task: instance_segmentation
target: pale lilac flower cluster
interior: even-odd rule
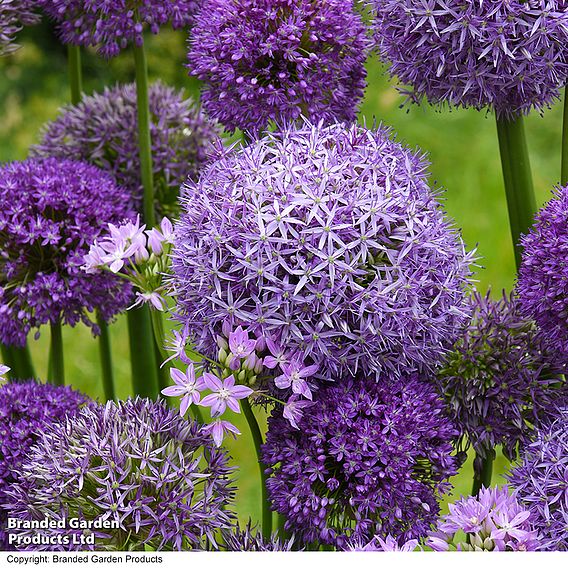
[[[378,537],[374,537],[371,541],[366,544],[358,543],[349,544],[346,550],[350,551],[367,552],[410,552],[421,549],[418,539],[411,539],[401,545],[391,535],[387,535],[385,539]]]
[[[424,96],[431,104],[445,104],[457,107],[492,108],[500,116],[509,117],[535,109],[542,111],[559,97],[559,92],[566,82],[568,71],[568,53],[565,47],[568,40],[568,3],[563,0],[470,0],[374,0],[376,15],[374,26],[377,45],[382,58],[390,64],[390,74],[409,87],[406,91],[412,101],[419,102]]]
[[[508,488],[506,486],[499,488],[482,488],[477,496],[464,497],[455,503],[449,505],[449,513],[439,521],[435,532],[431,532],[425,543],[436,551],[456,550],[461,551],[533,551],[540,548],[540,536],[533,526],[533,516],[529,510],[524,508],[513,495],[509,494]],[[455,542],[458,533],[465,534],[466,541]]]
[[[4,381],[6,380],[6,376],[10,371],[11,370],[10,367],[0,363],[0,381]]]
[[[217,339],[226,320],[232,326],[244,325],[255,337],[271,338],[277,346],[283,346],[305,367],[317,364],[317,378],[332,379],[359,371],[378,375],[381,371],[400,374],[414,368],[428,369],[435,365],[453,343],[467,317],[467,293],[472,258],[427,184],[427,164],[423,157],[393,141],[388,130],[336,124],[330,127],[306,124],[301,129],[288,129],[265,137],[210,164],[196,182],[187,182],[183,199],[185,212],[176,226],[172,265],[179,320],[196,334],[196,350],[214,358]],[[287,384],[304,373],[291,366],[283,368],[282,382]]]
[[[48,15],[55,20],[62,42],[75,45],[96,46],[102,55],[109,58],[117,55],[131,43],[139,46],[143,44],[143,34],[146,29],[157,35],[160,27],[170,24],[175,29],[180,29],[190,25],[201,0],[39,0],[38,3]]]
[[[65,107],[60,115],[44,128],[42,141],[31,149],[32,155],[61,157],[88,161],[115,175],[117,183],[130,191],[130,197],[135,208],[141,210],[143,192],[140,170],[136,87],[133,83],[105,89],[103,93],[96,93],[91,96],[84,96],[79,104]],[[190,98],[186,98],[184,91],[180,91],[156,81],[149,86],[150,131],[152,144],[152,160],[156,210],[159,216],[177,217],[179,187],[187,177],[196,178],[200,170],[207,161],[211,149],[219,140],[217,127],[205,118]]]
[[[36,24],[40,21],[40,16],[35,9],[37,4],[31,0],[0,0],[0,56],[7,55],[18,49],[18,45],[14,42],[16,34],[24,27]]]
[[[328,0],[321,2],[306,0],[205,0],[190,37],[189,70],[206,84],[201,97],[205,110],[232,131],[237,128],[253,133],[263,130],[271,120],[281,124],[303,115],[313,120],[354,120],[366,83],[365,63],[370,45],[365,26],[352,0]]]

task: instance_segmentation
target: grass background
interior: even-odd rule
[[[429,107],[400,108],[402,99],[385,73],[385,68],[375,57],[368,61],[368,88],[361,107],[360,120],[369,125],[376,121],[391,126],[399,141],[411,147],[419,147],[429,155],[432,183],[444,190],[443,198],[449,214],[460,228],[467,246],[478,250],[479,262],[476,277],[481,292],[491,288],[494,295],[514,286],[514,267],[513,246],[510,237],[494,119],[492,115],[469,110],[437,111]],[[65,50],[57,41],[48,23],[21,32],[19,39],[22,48],[12,56],[0,59],[0,162],[26,158],[30,145],[38,141],[41,126],[56,116],[61,105],[68,103],[69,93]],[[529,116],[526,123],[538,204],[548,200],[560,174],[561,105],[557,104],[543,116]],[[188,77],[185,68],[185,37],[183,32],[165,31],[158,36],[148,37],[147,46],[150,77],[185,89],[194,98],[199,98],[199,83]],[[67,382],[95,397],[103,397],[99,375],[97,343],[85,328],[64,329]],[[236,475],[239,489],[237,508],[240,519],[260,519],[258,470],[246,424],[241,419],[237,423],[244,435],[227,445],[238,468]],[[83,54],[85,91],[89,93],[115,83],[134,81],[133,55],[127,51],[111,61],[104,61],[90,51]],[[120,317],[111,332],[118,397],[130,396],[129,357],[125,321]],[[39,377],[46,377],[49,331],[43,329],[40,338],[30,342]],[[469,492],[471,485],[471,461],[468,461],[454,481],[454,492],[444,501]],[[507,468],[504,458],[499,454],[495,467],[497,483],[503,481],[501,475]]]

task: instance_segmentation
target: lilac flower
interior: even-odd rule
[[[148,239],[148,246],[153,254],[160,255],[164,252],[164,243],[171,245],[173,242],[173,226],[170,220],[166,216],[161,221],[159,229],[153,228],[146,232]]]
[[[216,447],[220,447],[226,434],[229,433],[233,435],[236,439],[236,436],[241,434],[240,430],[230,422],[223,420],[218,418],[211,423],[206,425],[203,430],[210,433],[215,443]]]
[[[196,377],[194,365],[189,363],[184,373],[175,368],[170,368],[170,375],[176,385],[167,387],[161,391],[163,395],[168,396],[182,397],[180,405],[180,413],[183,417],[192,403],[200,404],[200,394],[206,387],[203,377]]]
[[[391,535],[387,535],[384,540],[380,537],[376,537],[364,545],[360,543],[349,544],[347,550],[351,551],[370,552],[377,552],[381,551],[392,552],[398,551],[403,552],[411,552],[420,549],[418,540],[414,539],[409,540],[402,545],[399,545],[398,541],[394,539]]]
[[[133,83],[105,89],[103,93],[85,96],[78,105],[65,107],[59,117],[45,127],[41,143],[31,149],[32,155],[61,157],[88,161],[112,173],[119,184],[127,188],[134,207],[141,212],[143,192],[140,170],[138,142],[136,88]],[[216,125],[206,120],[191,99],[187,99],[184,93],[156,81],[149,89],[150,124],[155,192],[155,206],[159,216],[178,217],[178,196],[180,184],[189,176],[194,179],[207,160],[210,151],[219,138]]]
[[[248,356],[253,353],[256,347],[256,340],[249,339],[248,332],[244,331],[240,325],[234,332],[230,332],[228,338],[228,344],[231,352],[236,359],[246,358]]]
[[[10,163],[0,167],[0,309],[0,342],[11,345],[22,345],[30,329],[61,320],[65,324],[74,325],[81,321],[92,328],[95,333],[99,330],[87,315],[97,309],[107,322],[127,306],[131,296],[130,287],[109,273],[87,274],[81,269],[83,257],[108,223],[116,223],[130,214],[127,191],[116,185],[109,174],[89,164],[67,160],[49,158]]]
[[[64,544],[33,545],[34,550],[51,550],[88,549],[113,551],[122,550],[203,549],[214,544],[218,530],[232,526],[233,514],[227,509],[234,496],[226,454],[215,447],[209,433],[196,423],[184,419],[160,403],[141,398],[82,410],[79,414],[44,433],[38,442],[31,450],[8,496],[7,513],[17,519],[44,518],[48,516],[55,520],[74,517],[84,520],[106,519],[118,522],[119,528],[98,532],[94,545]],[[21,536],[66,534],[71,536],[83,534],[82,529],[21,530],[16,533]]]
[[[198,15],[190,37],[189,70],[206,84],[201,98],[208,113],[232,132],[237,128],[253,133],[264,129],[271,120],[281,123],[298,118],[302,113],[308,118],[330,122],[334,120],[353,121],[356,116],[356,108],[363,95],[366,74],[364,65],[370,45],[361,16],[357,13],[352,0],[329,0],[325,2],[313,2],[309,0],[244,0],[237,3],[230,0],[207,0]]]
[[[276,377],[274,381],[276,386],[281,389],[286,389],[291,387],[293,393],[302,395],[312,401],[312,394],[308,384],[304,379],[313,376],[318,369],[318,365],[303,366],[298,360],[294,359],[289,363],[282,364],[281,367],[283,374]]]
[[[185,328],[180,332],[174,329],[172,332],[172,337],[170,337],[166,343],[165,349],[173,354],[163,362],[161,366],[162,366],[174,359],[178,359],[183,363],[187,365],[191,364],[191,360],[186,354],[186,349],[190,342],[190,338],[188,330]]]
[[[311,406],[314,404],[312,401],[299,399],[298,395],[294,394],[288,400],[283,409],[283,417],[288,420],[291,426],[296,429],[299,429],[298,422],[303,418],[303,409]]]
[[[466,291],[469,284],[471,255],[466,253],[460,237],[449,222],[427,184],[425,159],[389,139],[390,132],[337,124],[327,128],[307,124],[299,130],[289,129],[273,134],[216,161],[205,170],[197,182],[188,182],[183,200],[185,212],[175,229],[172,268],[180,321],[196,333],[196,349],[209,357],[215,356],[223,322],[246,326],[249,332],[284,347],[306,365],[318,365],[317,378],[329,379],[355,373],[402,373],[409,368],[431,369],[457,337],[467,315]]]
[[[301,543],[321,542],[342,548],[353,542],[367,542],[374,537],[391,535],[401,545],[408,540],[425,535],[439,512],[437,497],[448,489],[447,479],[456,472],[456,461],[452,455],[452,442],[457,432],[445,414],[443,401],[439,399],[433,386],[419,381],[416,376],[390,377],[377,382],[374,377],[345,378],[321,387],[309,412],[298,420],[298,430],[277,411],[272,414],[262,456],[269,475],[267,486],[273,508],[287,519],[285,529],[295,533]]]
[[[556,409],[556,416],[540,426],[536,433],[535,441],[524,450],[519,464],[513,469],[509,476],[509,483],[515,490],[515,494],[519,502],[531,512],[531,524],[542,534],[542,548],[546,550],[568,550],[568,504],[566,487],[568,487],[568,408]]]
[[[6,380],[6,376],[5,375],[11,370],[10,367],[0,363],[0,381],[4,381]]]
[[[202,399],[199,404],[203,406],[211,407],[211,416],[220,416],[225,412],[227,407],[236,413],[240,413],[240,405],[238,401],[251,395],[254,391],[248,387],[235,384],[235,379],[232,375],[224,379],[220,379],[211,373],[204,373],[203,378],[205,386],[213,392]]]
[[[261,532],[253,528],[250,518],[248,522],[243,529],[237,524],[230,530],[226,530],[222,531],[222,541],[221,545],[224,550],[236,552],[263,552],[267,551],[276,552],[291,552],[294,544],[294,539],[293,537],[288,540],[283,540],[274,532],[269,540],[262,536]]]
[[[493,1],[474,0],[467,2],[460,0],[374,0],[376,15],[374,26],[376,41],[381,57],[390,64],[390,74],[409,87],[405,91],[411,100],[418,102],[425,96],[431,104],[494,109],[498,115],[507,117],[537,109],[541,111],[557,99],[568,75],[568,56],[565,47],[568,36],[567,3],[563,0],[505,0]]]
[[[8,55],[18,49],[18,45],[14,43],[15,36],[23,27],[37,24],[40,20],[40,16],[35,9],[35,3],[31,0],[0,0],[0,56]]]

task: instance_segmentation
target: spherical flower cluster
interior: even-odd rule
[[[45,433],[33,448],[21,471],[19,480],[9,493],[8,515],[20,520],[49,517],[55,520],[75,518],[85,521],[104,519],[118,523],[118,529],[95,529],[95,544],[80,545],[75,542],[44,543],[44,538],[54,540],[58,533],[76,541],[91,533],[80,528],[37,530],[20,529],[16,533],[25,544],[26,537],[39,533],[41,541],[34,549],[49,549],[144,550],[146,544],[153,549],[202,549],[215,542],[216,531],[230,526],[232,515],[226,508],[233,496],[226,453],[214,448],[209,435],[196,423],[185,420],[162,404],[145,399],[131,400],[85,409],[62,425]]]
[[[0,56],[7,55],[15,51],[18,47],[14,42],[15,36],[23,27],[36,24],[40,18],[39,14],[35,11],[36,3],[30,0],[0,0]]]
[[[109,174],[89,164],[67,160],[49,158],[10,163],[0,167],[0,340],[6,344],[22,345],[30,329],[49,322],[73,325],[81,321],[97,330],[87,314],[97,309],[107,321],[128,305],[131,290],[114,276],[109,274],[87,275],[80,268],[90,245],[109,222],[118,222],[130,213],[127,190],[117,186]]]
[[[215,341],[226,319],[233,326],[244,325],[258,337],[270,338],[308,366],[316,364],[320,378],[332,378],[347,373],[432,367],[452,343],[467,316],[466,300],[471,258],[427,184],[426,163],[422,156],[391,140],[389,131],[336,124],[328,128],[306,124],[303,128],[270,134],[237,152],[229,153],[207,167],[197,181],[187,183],[183,200],[185,211],[175,229],[172,269],[180,319],[196,334],[196,349],[211,357],[216,353]]]
[[[449,505],[449,513],[438,522],[437,530],[428,537],[426,544],[436,551],[456,550],[461,551],[532,551],[540,549],[540,536],[533,526],[533,514],[521,505],[514,496],[509,494],[508,487],[481,488],[479,495],[461,498],[458,502]],[[458,534],[466,536],[466,542],[454,542]]]
[[[89,399],[68,387],[58,386],[27,381],[22,383],[9,383],[0,387],[0,550],[5,550],[8,545],[3,528],[6,516],[3,506],[6,500],[5,493],[11,485],[19,480],[19,473],[22,463],[27,457],[31,447],[40,437],[43,431],[51,425],[64,421],[65,417],[75,414]]]
[[[250,520],[243,529],[237,524],[231,531],[222,531],[222,546],[224,550],[236,552],[258,552],[273,551],[287,552],[291,551],[294,544],[294,539],[293,537],[288,540],[283,540],[275,533],[268,539],[264,538],[259,530],[254,529]]]
[[[236,127],[253,133],[264,129],[270,121],[283,122],[298,118],[301,114],[314,120],[355,120],[357,105],[363,95],[366,73],[364,65],[370,43],[361,17],[355,10],[353,0],[329,0],[322,2],[307,0],[207,0],[197,18],[190,38],[189,71],[205,83],[202,99],[205,109],[233,132]]]
[[[105,89],[103,93],[85,96],[78,105],[66,107],[60,116],[45,127],[41,143],[31,149],[32,155],[62,157],[90,162],[113,174],[117,182],[131,191],[131,199],[137,209],[141,209],[143,191],[140,173],[140,163],[138,142],[136,88],[133,83]],[[216,127],[206,120],[191,100],[186,98],[183,91],[178,91],[157,81],[149,87],[150,126],[154,177],[155,205],[160,216],[177,216],[179,187],[186,177],[195,178],[206,161],[210,146],[219,140]]]
[[[175,29],[186,28],[192,21],[201,0],[39,0],[38,3],[49,16],[57,23],[58,31],[63,42],[74,45],[97,46],[102,55],[109,58],[117,55],[131,43],[139,46],[143,44],[143,33],[147,28],[156,35],[162,26],[169,24]]]
[[[418,102],[425,96],[431,104],[447,104],[458,107],[493,108],[499,116],[509,117],[535,109],[541,110],[557,99],[568,74],[568,54],[565,48],[568,37],[568,4],[563,0],[501,0],[497,1],[471,0],[374,0],[376,11],[375,31],[378,48],[383,59],[390,63],[390,73],[409,87],[411,99]]]
[[[531,438],[535,425],[561,404],[568,404],[568,386],[562,376],[567,369],[545,350],[543,343],[538,336],[535,324],[521,315],[518,300],[514,297],[509,298],[505,295],[498,301],[491,300],[488,293],[484,298],[476,292],[472,298],[472,319],[459,338],[438,374],[441,386],[457,423],[477,453],[475,466],[480,468],[482,459],[493,454],[496,445],[502,444],[505,456],[511,460],[516,459],[518,445],[527,443]]]
[[[520,503],[530,510],[532,523],[542,536],[542,548],[548,550],[568,550],[568,501],[567,497],[568,469],[568,408],[557,410],[557,417],[537,430],[535,442],[525,449],[520,464],[510,473],[509,480]]]
[[[543,338],[553,351],[557,352],[564,363],[568,363],[568,267],[566,263],[566,257],[568,253],[568,186],[557,189],[555,197],[537,214],[535,223],[528,234],[522,237],[523,256],[518,279],[517,290],[520,300],[520,305],[527,316],[535,320],[541,330]]]
[[[456,473],[456,460],[452,455],[452,442],[457,432],[444,411],[444,405],[432,385],[422,383],[414,376],[407,376],[404,380],[384,378],[377,383],[374,377],[353,379],[349,378],[325,386],[318,391],[316,402],[299,422],[299,430],[294,429],[279,412],[272,415],[262,455],[269,474],[267,485],[273,508],[287,518],[285,527],[304,543],[317,542],[343,547],[352,542],[367,542],[376,536],[385,537],[389,535],[402,542],[425,535],[439,511],[437,497],[448,488],[446,480]]]

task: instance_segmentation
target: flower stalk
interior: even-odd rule
[[[9,346],[2,344],[1,349],[2,359],[10,368],[8,376],[11,380],[32,378],[36,376],[28,344],[27,343],[22,347]]]
[[[103,382],[104,395],[106,400],[116,400],[114,385],[114,377],[109,332],[108,326],[100,314],[97,315],[97,323],[100,329],[99,342],[99,351],[101,370]]]
[[[81,101],[83,88],[82,85],[82,77],[81,58],[80,47],[77,45],[68,44],[67,48],[68,50],[68,69],[71,97],[71,102],[74,106]]]
[[[564,186],[568,183],[568,85],[565,89],[564,104],[563,124],[562,135],[562,145],[561,176],[561,185]]]
[[[57,321],[50,324],[51,335],[50,342],[49,360],[48,367],[48,381],[53,384],[60,385],[65,385],[64,357],[64,353],[62,335],[62,329],[61,322]]]

